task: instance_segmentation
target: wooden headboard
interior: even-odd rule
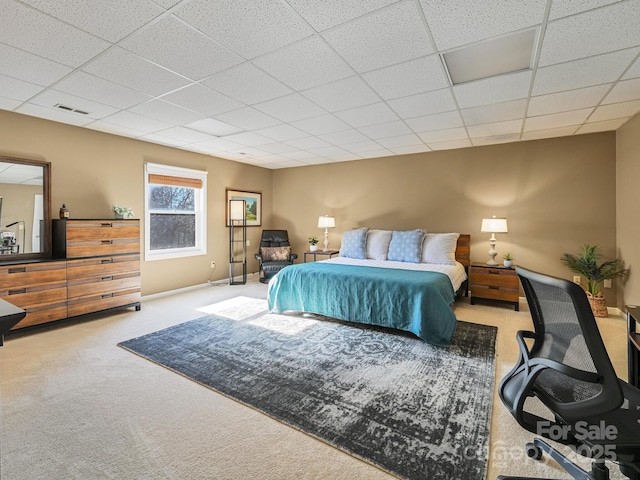
[[[455,259],[459,262],[464,266],[468,268],[470,265],[470,234],[460,234],[457,243],[455,254]]]

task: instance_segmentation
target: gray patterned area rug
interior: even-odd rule
[[[435,347],[409,335],[314,317],[270,314],[264,300],[246,298],[236,306],[228,305],[217,313],[123,342],[119,346],[232,398],[402,478],[440,480],[485,478],[493,389],[496,328],[459,321],[451,346],[447,348]]]

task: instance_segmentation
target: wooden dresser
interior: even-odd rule
[[[519,311],[519,279],[514,268],[510,268],[501,266],[490,266],[486,264],[478,263],[471,264],[470,273],[471,304],[473,305],[477,299],[482,299],[508,303],[515,307],[515,311]]]
[[[0,265],[0,297],[12,304],[27,311],[27,316],[13,328],[17,329],[114,308],[131,307],[140,310],[140,220],[83,220],[55,219],[52,226],[52,242],[53,258],[8,263]]]

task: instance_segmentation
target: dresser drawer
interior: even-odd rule
[[[101,278],[113,275],[128,273],[139,273],[140,267],[140,255],[132,255],[110,256],[104,257],[68,260],[67,265],[67,277],[70,282],[78,279],[91,278]]]
[[[102,310],[119,307],[127,305],[135,304],[140,302],[140,289],[125,290],[102,295],[92,295],[68,300],[68,315],[71,317],[96,312]]]
[[[518,311],[520,284],[516,271],[512,268],[499,267],[489,267],[475,264],[471,266],[469,278],[469,286],[471,293],[471,303],[474,304],[476,299],[496,300],[511,303]]]
[[[67,306],[65,301],[64,305],[60,305],[46,308],[32,309],[32,311],[27,313],[24,319],[19,322],[12,330],[23,328],[34,325],[37,325],[63,319],[67,317]]]
[[[139,220],[55,220],[53,224],[54,254],[57,258],[78,258],[107,255],[113,255],[140,252],[140,235]]]
[[[5,265],[0,267],[0,296],[6,295],[8,290],[12,290],[24,287],[28,287],[48,284],[62,282],[66,281],[66,262],[42,262],[40,263],[34,263],[14,265]]]
[[[135,290],[140,291],[140,277],[138,273],[128,273],[126,274],[112,275],[95,278],[87,278],[72,280],[68,282],[68,298],[73,299],[79,297],[101,295],[105,295],[123,290],[127,290],[131,291]]]

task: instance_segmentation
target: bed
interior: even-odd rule
[[[282,270],[270,281],[268,289],[268,304],[271,311],[279,313],[290,311],[311,313],[346,321],[381,326],[410,332],[429,343],[440,346],[448,346],[456,326],[456,317],[451,307],[457,295],[468,295],[468,275],[470,234],[434,234],[421,231],[397,231],[357,229],[344,233],[340,256],[319,262],[292,265]]]

